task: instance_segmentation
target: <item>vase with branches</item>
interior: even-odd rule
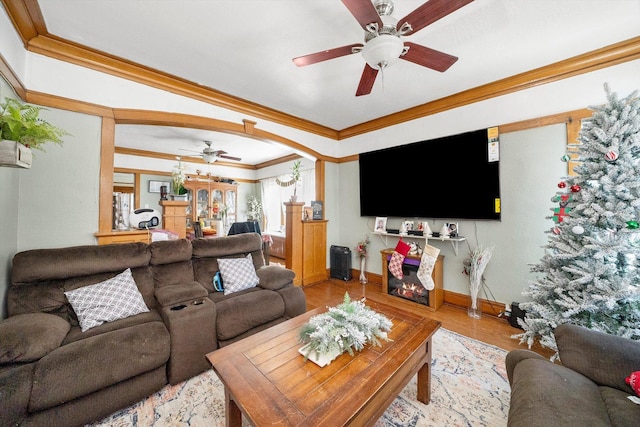
[[[359,280],[361,284],[366,284],[368,281],[366,274],[366,259],[368,255],[368,247],[370,243],[370,239],[367,235],[362,241],[358,242],[355,248],[356,253],[360,256],[360,273]]]
[[[486,248],[479,246],[471,252],[469,258],[464,261],[465,269],[464,268],[465,273],[469,274],[470,288],[469,287],[471,303],[468,309],[468,316],[474,318],[481,318],[482,313],[479,296],[480,289],[483,284],[484,279],[483,274],[492,256],[493,247]]]

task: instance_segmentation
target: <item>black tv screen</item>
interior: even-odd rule
[[[360,216],[387,217],[486,220],[500,220],[499,154],[496,135],[489,139],[488,128],[475,131],[359,154],[360,206]]]

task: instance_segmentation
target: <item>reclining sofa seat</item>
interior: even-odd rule
[[[192,242],[193,250],[192,262],[195,280],[207,290],[208,298],[215,302],[216,314],[216,338],[219,348],[306,312],[306,299],[301,288],[293,286],[294,272],[276,265],[265,266],[262,250],[262,237],[256,233],[246,233],[227,237],[224,241],[217,238],[209,239],[197,239]],[[217,259],[245,257],[250,254],[260,282],[259,286],[227,295],[214,289],[212,278],[219,270]]]
[[[640,426],[640,405],[628,398],[636,396],[632,388],[624,380],[634,371],[640,371],[640,342],[594,330],[581,326],[567,323],[556,326],[554,334],[561,363],[556,363],[528,349],[518,349],[508,352],[505,362],[511,389],[508,427],[587,426]]]
[[[130,405],[160,389],[167,383],[166,363],[169,358],[169,334],[157,310],[149,261],[151,255],[149,247],[141,242],[126,245],[98,246],[35,250],[18,253],[13,259],[12,282],[7,295],[9,319],[20,314],[20,323],[27,331],[61,322],[69,324],[68,333],[60,345],[38,360],[0,367],[0,400],[3,400],[0,421],[22,420],[21,425],[80,425],[106,416],[119,409]],[[150,311],[97,326],[83,333],[64,292],[104,281],[122,272],[127,268],[131,268],[134,279]]]
[[[7,298],[8,318],[0,322],[0,333],[8,327],[19,337],[53,332],[62,338],[49,348],[37,349],[42,355],[28,359],[17,357],[15,362],[0,363],[0,425],[45,425],[78,426],[101,419],[150,395],[169,383],[174,384],[211,368],[205,356],[209,352],[306,311],[306,300],[301,288],[293,286],[294,272],[279,266],[265,266],[261,252],[262,240],[259,234],[251,233],[212,239],[162,241],[149,244],[137,243],[31,250],[16,254],[13,261],[12,281]],[[133,277],[149,311],[97,326],[82,333],[75,313],[63,292],[105,281],[121,273],[127,268],[131,269]],[[260,282],[257,287],[226,295],[215,291],[211,281],[218,269],[217,259],[243,257],[251,255]]]

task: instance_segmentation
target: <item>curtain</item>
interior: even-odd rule
[[[288,202],[293,194],[294,186],[282,187],[277,184],[276,178],[286,182],[291,177],[287,174],[277,177],[266,178],[261,180],[261,196],[265,219],[265,230],[268,231],[284,232],[285,224],[285,209],[284,202]],[[301,179],[298,183],[296,193],[298,202],[303,202],[308,206],[312,200],[315,200],[315,169],[301,171]]]

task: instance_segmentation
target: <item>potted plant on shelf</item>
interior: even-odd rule
[[[39,117],[40,113],[45,108],[22,103],[16,99],[6,98],[4,102],[0,103],[0,165],[7,166],[30,168],[32,159],[32,149],[45,151],[43,147],[44,143],[51,142],[61,146],[63,142],[62,137],[69,134],[64,130],[51,124],[45,120]]]
[[[297,191],[297,182],[300,180],[301,176],[301,160],[296,160],[293,164],[291,170],[291,175],[294,188],[294,192],[290,199],[291,202],[296,202],[297,200],[296,189]]]
[[[172,194],[171,196],[173,200],[186,200],[188,190],[184,186],[185,177],[184,170],[184,166],[181,162],[181,157],[177,156],[176,159],[178,160],[178,164],[174,168],[172,174]]]

